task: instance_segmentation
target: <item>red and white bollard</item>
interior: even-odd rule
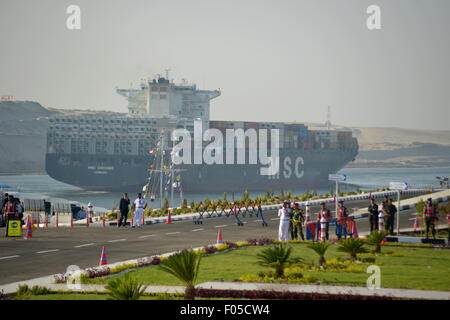
[[[48,213],[45,213],[45,228],[48,228]]]
[[[306,224],[306,223],[310,222],[310,206],[308,202],[306,202],[305,205],[305,226]]]
[[[327,221],[325,217],[322,217],[320,220],[320,235],[319,240],[322,241],[326,241],[326,225]]]
[[[93,209],[93,205],[89,202],[88,204],[87,217],[87,226],[89,226],[90,222],[90,221],[92,218],[94,213]]]
[[[383,211],[380,211],[378,217],[378,229],[380,232],[384,230],[384,215]]]

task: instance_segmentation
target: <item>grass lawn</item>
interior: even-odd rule
[[[375,258],[384,264],[380,266],[381,272],[381,287],[434,290],[450,291],[450,279],[448,275],[450,271],[450,250],[441,249],[421,248],[393,247],[382,247],[382,252],[392,252],[405,255],[401,257],[380,256]],[[198,283],[209,281],[233,281],[245,274],[254,274],[268,269],[258,265],[255,255],[265,247],[247,247],[227,252],[210,255],[202,258]],[[366,273],[325,272],[303,271],[303,275],[310,274],[320,280],[320,284],[333,285],[366,286],[367,279],[370,275]],[[155,266],[135,269],[129,272],[146,284],[161,285],[183,285],[176,278],[160,270]],[[317,263],[318,258],[315,253],[304,244],[291,244],[294,256],[303,258],[304,261]],[[331,245],[326,254],[326,259],[331,259],[339,257],[346,257],[345,253],[337,252],[338,245]],[[97,278],[84,281],[88,283],[107,283],[108,278]],[[363,264],[362,268],[366,270],[367,266]]]

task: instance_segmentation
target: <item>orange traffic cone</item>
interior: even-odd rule
[[[102,248],[102,249],[99,265],[99,266],[106,265],[107,265],[106,249],[104,245]]]
[[[217,239],[216,243],[219,244],[223,244],[222,231],[220,228],[218,230]]]
[[[29,239],[32,238],[32,225],[30,219],[30,217],[28,217],[26,225],[26,235],[25,239]]]
[[[167,224],[172,224],[172,221],[170,212],[169,210],[168,215],[165,222]]]

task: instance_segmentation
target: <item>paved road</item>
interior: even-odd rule
[[[28,241],[21,238],[4,238],[4,227],[0,232],[0,284],[4,284],[64,272],[69,265],[77,265],[82,268],[98,265],[102,245],[107,247],[108,262],[112,263],[140,257],[169,252],[185,248],[193,248],[215,243],[218,228],[222,228],[224,241],[242,241],[251,238],[276,238],[278,231],[278,221],[275,210],[264,214],[269,226],[264,228],[261,225],[261,219],[254,216],[243,218],[244,226],[239,228],[235,223],[235,217],[226,217],[205,219],[202,225],[195,224],[191,221],[181,221],[170,224],[158,224],[145,226],[136,229],[111,227],[103,228],[89,228],[83,227],[38,229],[33,232],[33,238]],[[413,210],[402,211],[401,218],[401,227],[413,227],[412,216]],[[368,231],[368,218],[357,220],[358,232]],[[348,208],[362,208],[367,205],[367,201],[353,201],[346,204]],[[334,231],[332,227],[329,234],[334,237]],[[317,212],[317,207],[312,207],[312,213]]]

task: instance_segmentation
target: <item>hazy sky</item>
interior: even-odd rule
[[[332,122],[352,126],[391,126],[430,129],[449,129],[450,112],[450,0],[421,1],[411,0],[294,1],[256,0],[166,0],[162,1],[146,0],[70,0],[0,0],[0,95],[11,94],[18,100],[35,100],[48,107],[126,111],[126,101],[115,93],[115,86],[128,87],[169,68],[173,79],[186,78],[204,89],[222,89],[222,96],[211,102],[211,119],[271,121],[325,122],[328,104],[332,109]],[[81,6],[82,30],[72,32],[66,28],[66,9],[71,3]],[[366,28],[367,7],[372,4],[381,6],[382,30],[370,31]]]

